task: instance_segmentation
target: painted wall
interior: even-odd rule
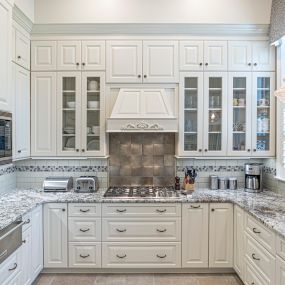
[[[269,24],[270,18],[271,4],[272,0],[178,0],[79,0],[35,0],[35,22],[38,23],[206,23],[249,24]],[[20,1],[33,1],[31,0],[17,0]]]
[[[33,23],[34,21],[34,12],[35,0],[15,0],[15,5],[30,19]]]

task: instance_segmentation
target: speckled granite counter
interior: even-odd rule
[[[47,193],[43,192],[38,189],[31,189],[21,190],[19,189],[0,196],[0,230],[7,226],[14,221],[21,218],[21,216],[31,210],[39,204],[51,202],[78,203],[166,203],[192,203],[196,202],[205,203],[209,203],[230,202],[238,205],[256,218],[269,228],[273,229],[277,233],[285,239],[285,197],[278,195],[271,191],[267,191],[257,194],[246,193],[242,190],[232,191],[229,190],[225,191],[220,190],[216,191],[204,189],[197,190],[190,196],[183,196],[176,198],[164,198],[156,199],[152,198],[128,199],[107,199],[103,197],[104,189],[96,193],[88,194],[80,194],[72,192],[62,193]]]

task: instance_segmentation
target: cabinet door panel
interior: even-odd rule
[[[277,256],[276,263],[276,285],[281,285],[285,284],[285,261],[278,257]]]
[[[106,52],[107,50],[106,59],[106,74],[107,82],[114,83],[142,83],[142,41],[107,41],[106,46]]]
[[[58,41],[57,56],[57,69],[62,71],[69,70],[73,71],[77,70],[81,70],[81,42],[79,41]]]
[[[204,70],[209,71],[226,71],[227,69],[227,41],[205,41],[204,44]]]
[[[201,71],[205,68],[203,66],[204,62],[203,45],[203,41],[180,41],[180,70],[189,71]]]
[[[22,237],[23,243],[21,248],[22,256],[22,262],[23,260],[22,267],[22,280],[21,284],[26,285],[30,285],[32,282],[32,248],[31,237],[32,233],[31,232],[31,228],[29,228],[24,232],[23,233]]]
[[[182,212],[182,267],[201,268],[208,268],[208,205],[206,202],[205,204],[197,204],[183,205]]]
[[[105,41],[83,41],[82,44],[82,69],[85,70],[104,70],[105,68]]]
[[[16,30],[16,63],[27,69],[30,69],[30,40],[25,36],[23,34]]]
[[[57,129],[56,120],[56,72],[42,72],[34,73],[33,71],[32,76],[31,108],[31,156],[56,156],[56,127]]]
[[[252,69],[252,47],[251,42],[245,41],[229,41],[228,45],[229,51],[228,59],[229,63],[229,70],[232,71],[251,71]]]
[[[173,83],[178,82],[178,42],[174,41],[143,41],[143,83]]]
[[[252,43],[252,52],[253,70],[256,71],[275,71],[275,48],[274,46],[270,46],[269,42],[259,41],[257,41]]]

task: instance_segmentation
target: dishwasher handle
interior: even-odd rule
[[[6,233],[4,235],[0,236],[0,241],[7,237],[9,235],[14,231],[20,227],[22,227],[26,222],[24,221],[22,221]]]

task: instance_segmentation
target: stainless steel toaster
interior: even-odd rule
[[[76,181],[75,192],[86,193],[92,192],[96,192],[98,189],[98,178],[95,176],[82,176],[76,179]]]
[[[43,188],[45,192],[65,192],[70,191],[73,187],[73,178],[71,177],[48,177],[44,180],[43,184]]]

